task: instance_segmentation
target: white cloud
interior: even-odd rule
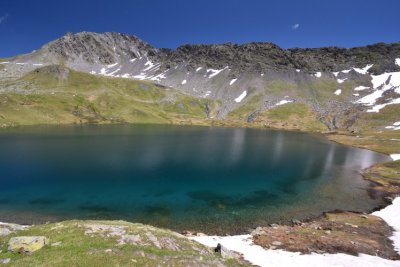
[[[292,26],[292,30],[297,30],[300,26],[301,25],[297,23],[293,25]]]
[[[6,14],[0,17],[0,24],[4,22],[8,17],[8,14]]]

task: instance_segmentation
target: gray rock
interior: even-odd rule
[[[10,234],[11,233],[13,232],[11,231],[7,228],[0,228],[0,236],[6,236]]]
[[[281,246],[282,244],[282,242],[278,241],[273,241],[272,244],[274,246]]]
[[[5,258],[7,259],[0,259],[0,264],[7,264],[11,262],[11,259],[9,258]]]

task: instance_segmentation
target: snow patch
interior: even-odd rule
[[[400,87],[400,72],[392,72],[390,73],[385,73],[378,75],[371,75],[372,79],[373,88],[377,89],[378,88],[382,86],[385,87],[382,89],[390,89],[393,87]]]
[[[398,104],[400,104],[400,98],[396,98],[398,99],[391,100],[391,101],[386,103],[373,106],[372,108],[367,110],[367,112],[378,112],[385,107],[389,105]]]
[[[152,63],[149,59],[145,64],[145,66],[146,66],[148,67],[144,69],[143,72],[145,72],[153,69],[157,69],[160,65],[161,64],[156,64]]]
[[[300,69],[296,69],[296,72],[300,73],[298,72],[302,71]]]
[[[238,97],[234,99],[235,102],[240,103],[247,95],[247,91],[245,91],[241,93]]]
[[[393,123],[391,126],[386,126],[385,128],[387,129],[400,130],[400,121],[398,122]]]
[[[129,62],[133,62],[137,60],[137,58],[132,58],[134,59],[129,60]]]
[[[41,63],[34,63],[33,66],[43,66],[45,64]]]
[[[359,96],[361,94],[357,93],[354,93],[353,96]]]
[[[233,78],[230,82],[230,85],[233,85],[237,80],[237,78],[236,78],[234,80]]]
[[[338,76],[339,72],[332,72],[332,73],[336,78]]]
[[[261,73],[261,77],[265,76],[264,75],[264,73]]]
[[[373,65],[374,64],[370,64],[365,67],[363,68],[353,68],[355,71],[361,74],[365,74],[364,75],[368,73],[368,71]]]
[[[356,91],[360,91],[364,90],[369,89],[369,87],[363,86],[359,86],[353,89]]]
[[[400,66],[400,58],[396,58],[398,59],[395,59],[395,64],[399,66]]]
[[[393,236],[389,238],[393,241],[394,247],[397,252],[400,252],[400,197],[397,197],[392,203],[392,204],[381,210],[373,213],[372,214],[376,216],[380,217],[390,226],[394,229],[393,234]],[[392,160],[396,160],[400,159],[400,154],[393,154],[390,156],[394,159]]]
[[[183,85],[187,83],[187,80],[184,80],[180,83]]]
[[[399,160],[400,160],[400,154],[391,154],[390,156],[394,161]]]
[[[207,69],[207,75],[210,71],[212,73],[207,77],[211,79],[212,78],[219,74],[223,71],[229,68],[228,67],[228,66],[224,68],[219,70],[213,69]]]
[[[203,67],[198,67],[196,70],[196,72],[200,71],[202,68]]]
[[[315,77],[320,78],[322,75],[322,73],[320,72],[316,72],[314,75]]]
[[[114,64],[107,65],[107,68],[111,68],[117,65],[118,65],[118,63],[114,63]]]
[[[92,75],[96,74],[96,71],[92,71],[94,70],[90,71],[90,74],[94,74]]]
[[[340,94],[341,96],[342,90],[341,89],[337,89],[334,93],[334,94],[339,96]]]
[[[337,79],[337,82],[340,84],[344,82],[344,81],[348,79],[346,78],[342,79]]]
[[[238,252],[243,254],[244,259],[257,266],[266,267],[280,267],[285,266],[308,267],[322,267],[341,266],[364,267],[374,267],[378,266],[385,267],[399,266],[399,261],[393,261],[373,256],[362,254],[358,256],[359,257],[345,254],[302,254],[298,252],[290,252],[282,250],[273,250],[265,249],[253,243],[251,235],[239,235],[235,236],[226,236],[222,237],[216,236],[208,236],[190,237],[189,239],[196,241],[206,246],[213,248],[217,247],[218,243],[225,247],[229,250]]]
[[[286,104],[293,102],[292,100],[282,100],[276,104],[274,105],[277,106],[278,106]]]

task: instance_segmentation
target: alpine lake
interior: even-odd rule
[[[0,131],[0,221],[31,224],[74,219],[93,219],[124,220],[143,223],[179,231],[188,230],[205,232],[209,234],[244,233],[252,228],[272,223],[287,223],[294,219],[300,220],[320,215],[325,211],[339,210],[368,211],[382,204],[382,200],[370,198],[369,183],[362,178],[359,171],[376,163],[389,160],[387,156],[370,151],[345,146],[329,141],[317,134],[260,129],[200,127],[194,126],[131,125],[77,125],[73,126],[36,126],[4,129]]]

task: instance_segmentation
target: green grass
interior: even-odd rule
[[[291,103],[283,105],[265,111],[260,113],[257,117],[254,122],[267,126],[277,128],[282,128],[302,130],[309,131],[322,131],[326,130],[325,125],[318,120],[315,113],[306,104],[300,103]]]
[[[30,266],[34,267],[59,266],[140,266],[188,266],[192,264],[209,266],[221,265],[226,266],[240,266],[236,260],[226,260],[202,245],[170,231],[139,224],[134,224],[121,221],[67,221],[65,222],[33,226],[27,230],[19,231],[8,236],[0,236],[0,249],[4,252],[0,253],[0,259],[10,258],[11,262],[6,266]],[[7,252],[7,244],[9,239],[14,236],[45,236],[49,238],[51,244],[62,242],[57,246],[47,246],[31,254],[23,254]],[[94,224],[117,227],[123,227],[125,236],[132,235],[139,237],[140,241],[120,244],[121,234],[106,236],[114,231],[105,231],[87,234],[88,226]],[[150,239],[149,235],[153,236],[157,241]]]
[[[251,98],[245,102],[241,106],[227,114],[227,119],[234,119],[243,120],[247,119],[248,116],[259,109],[259,106],[262,99],[262,95],[256,95]]]
[[[363,176],[367,179],[375,182],[385,186],[390,185],[395,185],[400,186],[400,160],[396,160],[398,161],[387,162],[375,165],[370,168],[366,169],[363,173]]]
[[[101,77],[74,71],[59,66],[50,66],[39,69],[28,74],[16,81],[0,83],[3,88],[18,88],[21,93],[6,93],[0,94],[0,126],[8,126],[46,124],[97,123],[113,123],[117,122],[136,123],[178,123],[195,121],[199,123],[205,123],[206,116],[205,107],[207,102],[212,109],[215,104],[210,100],[199,99],[185,95],[173,89],[158,86],[148,82],[116,78]]]

